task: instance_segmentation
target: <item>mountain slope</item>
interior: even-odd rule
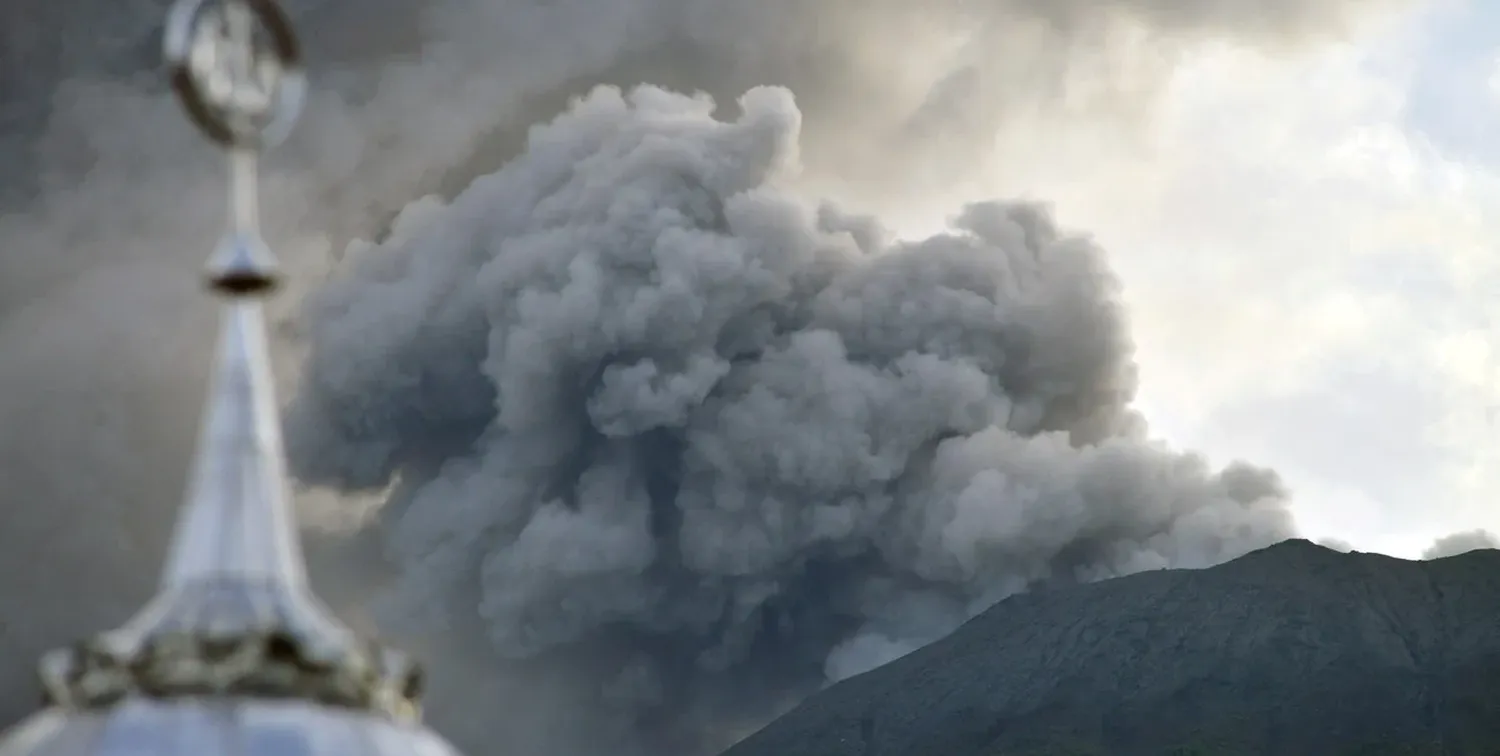
[[[899,660],[831,687],[727,751],[724,756],[976,756],[991,754],[1367,754],[1385,753],[1500,754],[1500,551],[1479,551],[1430,562],[1410,562],[1372,554],[1343,554],[1294,539],[1208,570],[1146,573],[1099,583],[1016,596],[1000,603],[946,638]]]

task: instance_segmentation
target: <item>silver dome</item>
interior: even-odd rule
[[[173,87],[196,126],[229,154],[231,226],[208,264],[207,283],[225,302],[216,360],[193,471],[157,595],[125,626],[48,654],[39,665],[45,709],[0,738],[0,756],[399,756],[448,756],[456,751],[420,725],[420,672],[404,655],[354,634],[311,593],[291,512],[278,409],[273,389],[261,300],[276,290],[282,277],[274,256],[259,237],[257,154],[285,134],[300,107],[304,86],[295,36],[276,0],[178,0],[166,25],[165,43]]]
[[[71,715],[60,710],[46,711],[20,726],[0,749],[0,756],[215,756],[223,753],[238,756],[448,756],[455,753],[445,742],[423,729],[356,712],[311,706],[295,702],[248,702],[206,699],[191,701],[157,702],[138,698],[102,712]]]

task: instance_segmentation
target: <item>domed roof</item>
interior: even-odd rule
[[[153,701],[144,699],[129,700],[105,711],[73,715],[58,709],[45,711],[19,726],[0,749],[0,756],[206,756],[225,754],[236,756],[447,756],[457,754],[446,742],[424,729],[359,712],[317,706],[295,701],[262,701],[205,698],[196,700]]]
[[[420,725],[420,675],[417,667],[397,652],[357,636],[312,595],[293,518],[261,300],[280,284],[280,268],[257,232],[256,153],[279,138],[295,117],[303,90],[296,39],[275,0],[178,0],[166,25],[166,44],[174,88],[197,126],[230,154],[232,226],[209,262],[208,288],[226,300],[216,361],[192,476],[157,596],[125,626],[49,654],[39,667],[46,708],[0,738],[0,756],[406,756],[446,756],[456,751]]]

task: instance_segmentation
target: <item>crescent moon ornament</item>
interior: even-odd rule
[[[274,0],[177,0],[168,17],[164,39],[164,52],[175,92],[194,124],[210,139],[226,149],[260,151],[284,139],[299,114],[307,90],[299,45],[289,19]]]

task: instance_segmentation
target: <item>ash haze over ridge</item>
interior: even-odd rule
[[[598,89],[557,120],[534,129],[526,152],[446,204],[414,205],[382,245],[351,249],[346,270],[308,300],[309,361],[288,415],[289,458],[302,481],[355,491],[401,484],[380,517],[387,551],[399,575],[379,606],[386,624],[426,637],[468,626],[502,659],[589,658],[603,683],[595,707],[700,750],[737,717],[767,717],[782,700],[877,665],[938,637],[1001,598],[1046,580],[1088,580],[1162,567],[1205,567],[1292,535],[1285,493],[1274,473],[1238,463],[1222,471],[1148,441],[1129,404],[1137,380],[1115,282],[1095,244],[1060,231],[1038,205],[989,202],[964,207],[946,235],[891,243],[873,219],[802,206],[777,185],[796,170],[800,115],[787,89],[751,89],[731,122],[712,118],[713,101],[649,89]]]
[[[394,489],[376,521],[347,542],[316,554],[354,603],[372,592],[388,630],[412,634],[436,663],[434,717],[478,753],[499,743],[563,754],[582,714],[619,727],[633,745],[702,753],[823,683],[942,633],[983,604],[1040,579],[1088,579],[1152,566],[1211,564],[1292,532],[1273,474],[1243,465],[1220,471],[1152,443],[1128,406],[1135,379],[1126,323],[1101,251],[1032,204],[986,201],[957,210],[950,234],[897,243],[872,219],[806,198],[897,205],[967,177],[1000,135],[1022,135],[1035,118],[1146,118],[1177,53],[1219,39],[1277,47],[1332,40],[1392,2],[742,2],[719,0],[377,3],[291,2],[319,64],[320,88],[291,144],[270,160],[265,213],[273,240],[296,272],[323,273],[351,237],[381,238],[388,217],[428,191],[461,196],[411,206],[384,245],[350,247],[345,267],[316,294],[281,348],[288,381],[293,462],[309,482],[346,490]],[[8,504],[0,599],[28,610],[3,627],[5,678],[19,681],[39,649],[118,618],[148,589],[181,490],[212,334],[210,306],[193,290],[192,268],[212,243],[222,211],[221,176],[149,72],[160,3],[95,3],[37,14],[26,2],[0,7],[0,158],[17,169],[0,194],[0,467]],[[708,91],[723,107],[659,90],[592,90],[597,82]],[[29,684],[0,691],[12,716],[33,699]],[[80,40],[50,47],[19,43],[25,38]]]

